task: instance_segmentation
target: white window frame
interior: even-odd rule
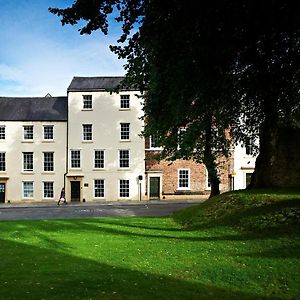
[[[55,198],[54,189],[55,191],[54,186],[54,182],[52,181],[43,181],[43,199],[53,199]],[[52,197],[48,197],[45,193],[46,192],[45,185],[45,184],[49,184],[47,183],[52,183]]]
[[[128,149],[119,149],[119,158],[118,162],[120,170],[121,169],[129,169],[130,167],[130,150]],[[121,159],[124,161],[124,158],[121,158],[121,150],[122,151],[128,151],[128,166],[121,166]]]
[[[93,168],[96,170],[101,170],[105,169],[105,150],[103,149],[94,149],[94,155]],[[99,151],[103,152],[103,167],[97,167],[96,164],[96,152],[98,151],[101,152]]]
[[[91,94],[87,94],[89,95],[82,95],[83,107],[82,105],[83,109],[84,110],[93,110],[93,98]],[[86,105],[87,103],[91,105],[88,105],[88,107],[85,107],[85,103]]]
[[[46,172],[54,172],[55,160],[55,156],[53,151],[48,151],[46,152],[47,151],[43,152],[43,171]],[[50,165],[51,161],[46,161],[45,158],[46,160],[46,155],[50,154],[51,152],[52,156],[52,170],[46,170],[45,165],[46,163]]]
[[[23,125],[23,140],[26,141],[33,141],[34,137],[34,126],[32,125]],[[27,138],[26,128],[31,128],[32,130],[32,138]]]
[[[123,141],[130,141],[130,123],[126,123],[122,122],[120,124],[120,140]],[[125,129],[124,127],[125,125]]]
[[[91,124],[82,124],[82,140],[85,142],[89,142],[93,141],[93,125]],[[90,132],[85,131],[87,130],[85,129],[90,128]],[[90,138],[86,138],[89,137],[90,134]]]
[[[130,198],[130,180],[128,179],[119,179],[119,180],[118,192],[119,198],[123,198],[127,199]],[[128,196],[121,196],[121,181],[128,181]]]
[[[160,146],[154,146],[156,147],[152,146],[152,141],[153,137],[151,135],[149,138],[149,149],[152,150],[161,150],[164,148]]]
[[[33,199],[34,197],[34,181],[22,181],[22,195],[23,199]],[[25,196],[25,184],[28,184],[26,183],[31,183],[32,185],[32,196]]]
[[[130,94],[122,94],[124,95],[120,95],[120,110],[130,110]],[[126,104],[126,106],[123,104],[127,103],[128,101],[128,108]]]
[[[101,179],[96,178],[98,179],[94,179],[94,182],[93,195],[95,199],[104,199],[105,197],[105,179],[99,178]],[[96,181],[103,181],[103,196],[96,196]]]
[[[34,170],[34,152],[22,152],[23,154],[22,164],[22,168],[23,172],[33,172]],[[27,155],[32,154],[32,169],[25,169],[25,157],[26,153]]]
[[[3,166],[3,169],[0,168],[0,172],[6,172],[6,152],[2,151],[0,151],[0,161],[0,166]],[[3,157],[1,157],[2,156],[3,154]],[[3,161],[2,159],[3,158]]]
[[[53,141],[54,139],[54,125],[43,125],[43,140],[46,141]],[[52,129],[52,138],[46,138],[46,127],[47,129],[50,128]]]
[[[6,126],[4,125],[0,125],[0,141],[2,141],[6,139]]]
[[[178,169],[178,188],[176,189],[181,190],[190,190],[190,176],[191,178],[190,169],[188,168],[182,168]],[[181,172],[187,172],[188,176],[187,181],[188,179],[188,186],[186,187],[184,186],[180,186],[181,174],[180,176]],[[187,179],[185,178],[181,178],[185,180]]]
[[[81,169],[82,162],[82,158],[81,151],[80,149],[71,149],[70,152],[70,169]],[[74,151],[79,152],[79,167],[73,167],[72,164],[72,152],[76,152]]]

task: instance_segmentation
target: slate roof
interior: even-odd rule
[[[111,90],[117,87],[124,78],[124,77],[119,76],[121,77],[73,77],[72,81],[68,88],[68,92],[85,91],[100,91]]]
[[[68,115],[68,97],[0,97],[0,121],[67,121]]]

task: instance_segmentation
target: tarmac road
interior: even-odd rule
[[[4,204],[0,206],[0,220],[23,220],[46,219],[84,218],[99,217],[118,217],[141,216],[161,216],[168,215],[176,211],[190,206],[199,204],[204,201],[167,202],[157,201],[156,202],[130,203],[91,203],[93,204],[81,203],[56,206],[56,204],[43,204],[21,205],[10,205]]]

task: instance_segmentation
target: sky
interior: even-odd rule
[[[48,92],[53,96],[65,96],[73,76],[119,76],[125,74],[123,67],[124,61],[118,59],[116,55],[110,52],[109,45],[115,43],[121,33],[117,26],[111,26],[108,36],[104,36],[101,31],[95,32],[90,35],[80,35],[77,27],[68,25],[62,26],[59,18],[48,12],[48,7],[56,7],[63,8],[71,5],[74,1],[70,0],[0,0],[0,96],[45,96]]]

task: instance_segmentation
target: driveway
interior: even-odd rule
[[[22,220],[45,219],[85,218],[98,217],[118,217],[141,216],[161,216],[168,215],[176,211],[190,206],[199,204],[204,201],[185,201],[180,202],[168,201],[170,202],[162,201],[154,201],[152,202],[138,202],[134,203],[130,202],[115,203],[117,202],[109,203],[80,203],[56,206],[56,204],[27,204],[29,205],[19,204],[14,205],[10,204],[4,204],[0,206],[0,220]]]

